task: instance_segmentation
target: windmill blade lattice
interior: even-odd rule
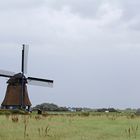
[[[27,74],[27,66],[28,58],[29,46],[24,44],[23,44],[22,57],[22,73],[23,73]]]
[[[29,77],[28,76],[27,81],[29,85],[34,85],[46,87],[53,87],[53,80],[42,79],[40,78]]]
[[[0,70],[0,76],[5,77],[12,77],[15,73],[10,71],[2,70]]]

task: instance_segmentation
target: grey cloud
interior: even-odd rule
[[[139,38],[139,1],[133,2],[129,0],[112,0],[114,1],[106,0],[40,0],[20,1],[16,0],[10,1],[6,0],[4,1],[0,1],[0,17],[1,21],[0,28],[0,55],[0,68],[9,69],[13,71],[18,71],[20,67],[20,50],[20,46],[22,43],[26,43],[30,45],[29,65],[29,75],[33,76],[44,77],[48,75],[47,79],[52,76],[55,81],[54,90],[34,87],[29,87],[31,99],[32,99],[34,104],[45,101],[44,99],[51,102],[55,102],[61,105],[69,105],[90,106],[94,107],[114,105],[120,107],[129,106],[132,98],[132,92],[134,97],[132,102],[137,106],[139,105],[138,97],[139,90],[139,76],[140,66],[139,61],[140,51],[139,47],[140,43]],[[38,96],[35,92],[42,92],[43,98]],[[80,94],[81,99],[77,101],[79,98]],[[3,60],[7,55],[7,59]],[[3,93],[4,89],[0,92]],[[127,101],[125,101],[128,96]]]
[[[17,9],[19,11],[24,10],[26,10],[31,9],[29,10],[36,8],[40,6],[44,3],[44,0],[29,0],[31,1],[25,0],[20,0],[22,1],[15,0],[9,1],[11,0],[6,0],[4,1],[0,1],[0,11],[3,12],[9,12],[16,11],[17,13]]]
[[[55,8],[53,9],[61,10],[66,7],[68,7],[73,14],[77,14],[82,16],[85,17],[92,17],[93,15],[93,18],[96,14],[97,10],[101,3],[101,0],[85,0],[87,1],[83,0],[76,0],[78,1],[72,0],[71,1],[63,0],[58,1],[56,0],[52,1],[46,0],[47,1],[45,2],[50,4],[50,7]]]

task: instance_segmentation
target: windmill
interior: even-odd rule
[[[0,75],[1,77],[5,77],[9,78],[7,82],[7,88],[6,92],[5,97],[1,105],[3,109],[25,109],[30,110],[31,104],[30,100],[28,95],[27,84],[41,86],[49,87],[53,87],[53,80],[44,79],[32,77],[25,77],[25,74],[27,74],[27,63],[28,51],[29,47],[28,46],[23,44],[22,53],[22,59],[21,72],[16,74],[16,73],[8,71],[2,70],[0,70]]]

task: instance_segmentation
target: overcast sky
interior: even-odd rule
[[[102,107],[127,108],[127,107],[136,108],[140,108],[140,7],[140,0],[58,0],[0,0],[0,69],[13,71],[18,73],[21,69],[21,56],[22,44],[28,44],[29,46],[28,72],[27,76],[33,76],[41,78],[54,79],[54,88],[47,88],[35,86],[28,86],[29,94],[33,106],[45,102],[54,103],[60,106],[76,106],[97,108]],[[0,78],[0,103],[3,100],[6,89],[6,78]]]

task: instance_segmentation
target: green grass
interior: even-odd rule
[[[30,115],[1,115],[0,118],[0,140],[55,140],[133,140],[140,139],[140,118],[135,116],[130,115],[114,114],[106,114],[102,113],[98,114],[91,113],[90,115],[79,113],[78,114],[74,113],[73,114],[67,113],[56,114],[54,112],[53,115],[46,116]]]

